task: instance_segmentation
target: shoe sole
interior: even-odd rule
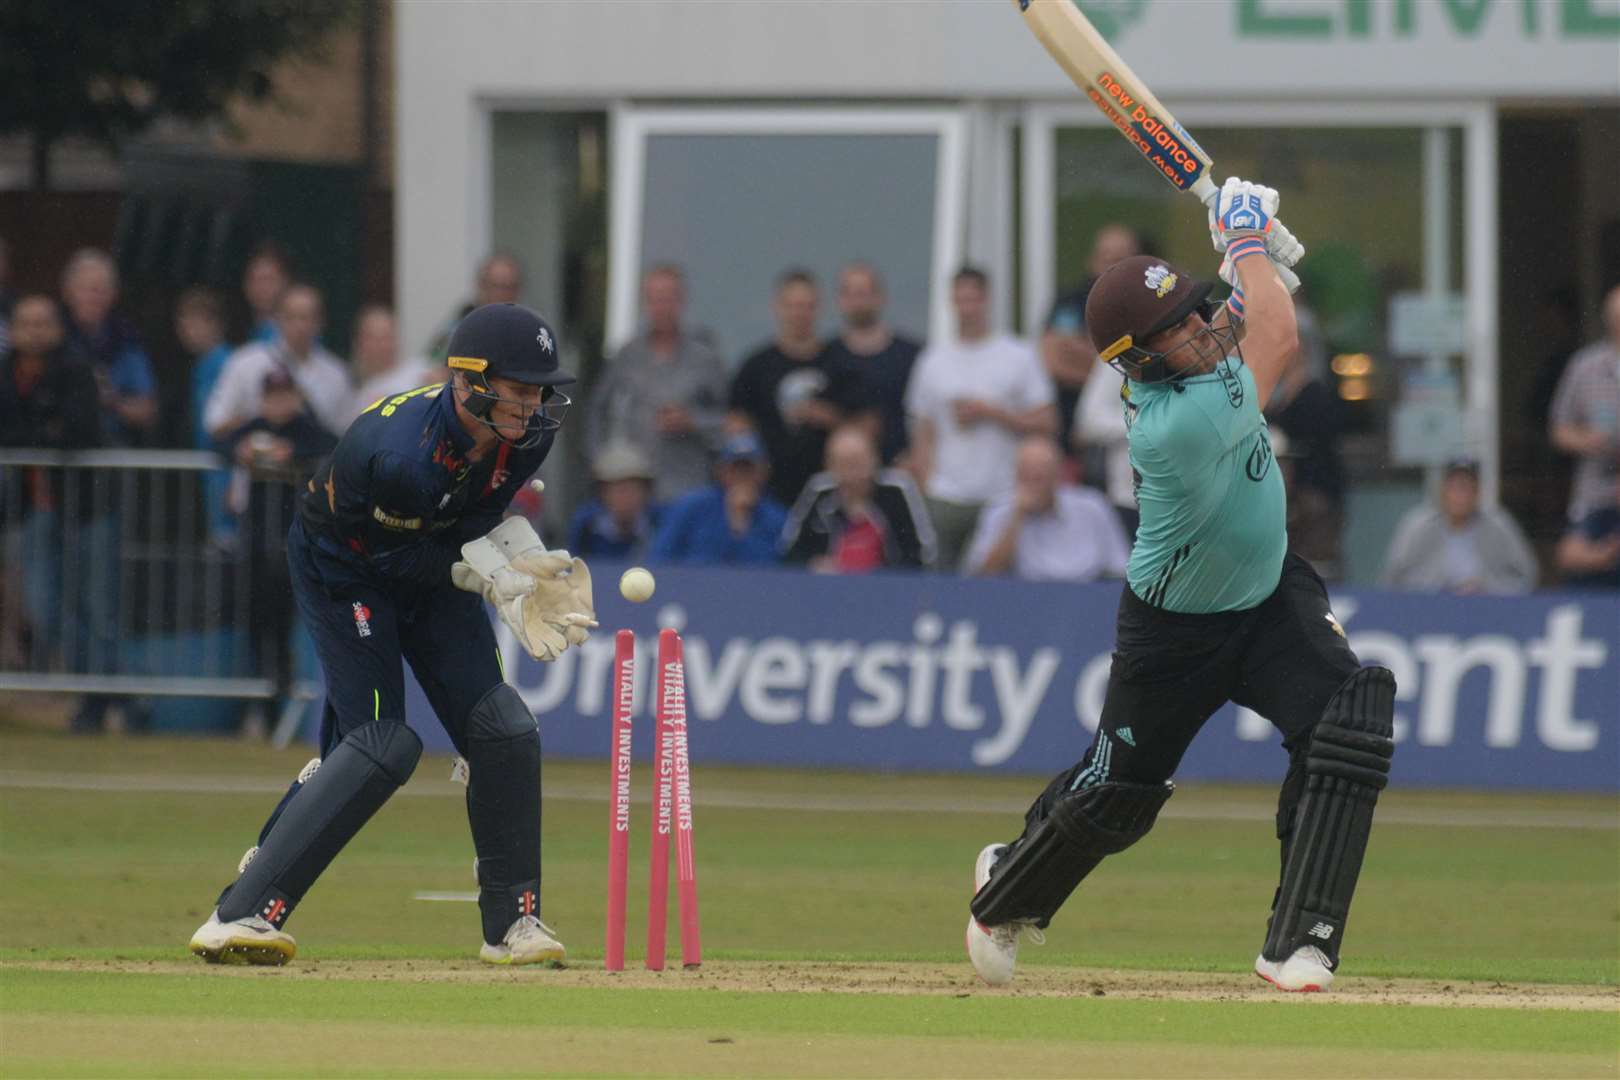
[[[1285,987],[1266,974],[1257,970],[1255,974],[1260,978],[1282,992],[1295,993],[1313,993],[1323,991],[1323,986],[1316,984],[1307,984],[1301,987],[1293,988]]]
[[[558,968],[566,968],[566,950],[560,948],[555,950],[547,950],[522,958],[514,958],[509,955],[495,959],[481,954],[480,959],[483,963],[499,966],[521,966],[543,964]]]
[[[221,945],[212,946],[194,941],[189,946],[190,952],[213,964],[267,966],[281,966],[293,959],[296,953],[296,946],[288,942],[264,941],[248,939],[231,939]]]

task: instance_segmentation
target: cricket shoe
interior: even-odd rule
[[[1287,960],[1279,962],[1269,960],[1262,954],[1255,960],[1255,973],[1281,990],[1292,992],[1317,992],[1327,990],[1335,978],[1326,957],[1316,946],[1306,945],[1299,947]]]
[[[296,955],[296,943],[293,937],[256,915],[227,922],[220,921],[217,908],[207,921],[192,936],[189,946],[191,952],[211,963],[265,965],[284,965]]]
[[[1045,944],[1044,933],[1030,921],[1017,921],[986,927],[970,916],[966,931],[966,947],[972,965],[982,980],[992,986],[1006,985],[1013,980],[1021,935],[1027,935],[1034,944]],[[991,844],[982,849],[976,860],[974,877],[975,895],[989,881],[994,864],[1008,850],[1004,844]]]
[[[516,965],[542,963],[562,966],[566,956],[565,947],[553,936],[552,931],[535,916],[523,916],[512,924],[499,945],[483,944],[480,951],[480,959],[486,963],[500,965]]]

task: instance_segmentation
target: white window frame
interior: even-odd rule
[[[949,108],[749,107],[655,107],[620,102],[610,108],[611,180],[609,227],[609,274],[605,338],[612,349],[629,340],[637,330],[642,233],[645,203],[645,143],[650,135],[923,134],[937,136],[937,144],[928,330],[930,339],[944,340],[954,335],[949,306],[949,277],[962,258],[965,227],[966,123],[962,110]]]
[[[1480,461],[1484,498],[1494,501],[1498,490],[1499,457],[1498,346],[1498,155],[1495,107],[1490,103],[1427,101],[1420,104],[1364,102],[1189,103],[1172,105],[1176,117],[1194,136],[1211,127],[1410,128],[1424,131],[1423,235],[1412,240],[1422,246],[1423,288],[1432,293],[1446,293],[1453,239],[1449,232],[1451,213],[1445,129],[1463,130],[1464,259],[1462,289],[1468,302],[1467,359],[1463,369],[1465,403],[1473,425],[1467,433]],[[1024,109],[1021,165],[1023,318],[1026,328],[1039,328],[1055,286],[1055,194],[1053,184],[1056,130],[1060,127],[1108,127],[1109,122],[1097,109],[1084,101],[1029,102]],[[1215,161],[1214,178],[1223,178],[1219,145],[1204,144]],[[1287,217],[1286,191],[1281,216]]]

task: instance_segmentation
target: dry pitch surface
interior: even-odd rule
[[[34,971],[189,976],[205,971],[210,978],[370,981],[379,980],[403,983],[530,983],[552,989],[585,988],[903,995],[1008,998],[1083,998],[1152,1001],[1280,1003],[1329,1008],[1335,1003],[1486,1009],[1547,1009],[1620,1014],[1620,987],[1359,977],[1341,977],[1326,994],[1283,994],[1258,980],[1230,974],[1035,967],[1020,973],[1013,987],[987,987],[962,964],[718,961],[689,970],[655,972],[636,967],[613,973],[594,967],[492,969],[476,962],[325,960],[300,959],[284,968],[229,966],[205,968],[193,961],[48,961],[5,965]]]

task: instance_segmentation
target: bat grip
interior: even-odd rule
[[[1207,174],[1198,179],[1188,190],[1207,206],[1212,206],[1219,195],[1219,190]]]

